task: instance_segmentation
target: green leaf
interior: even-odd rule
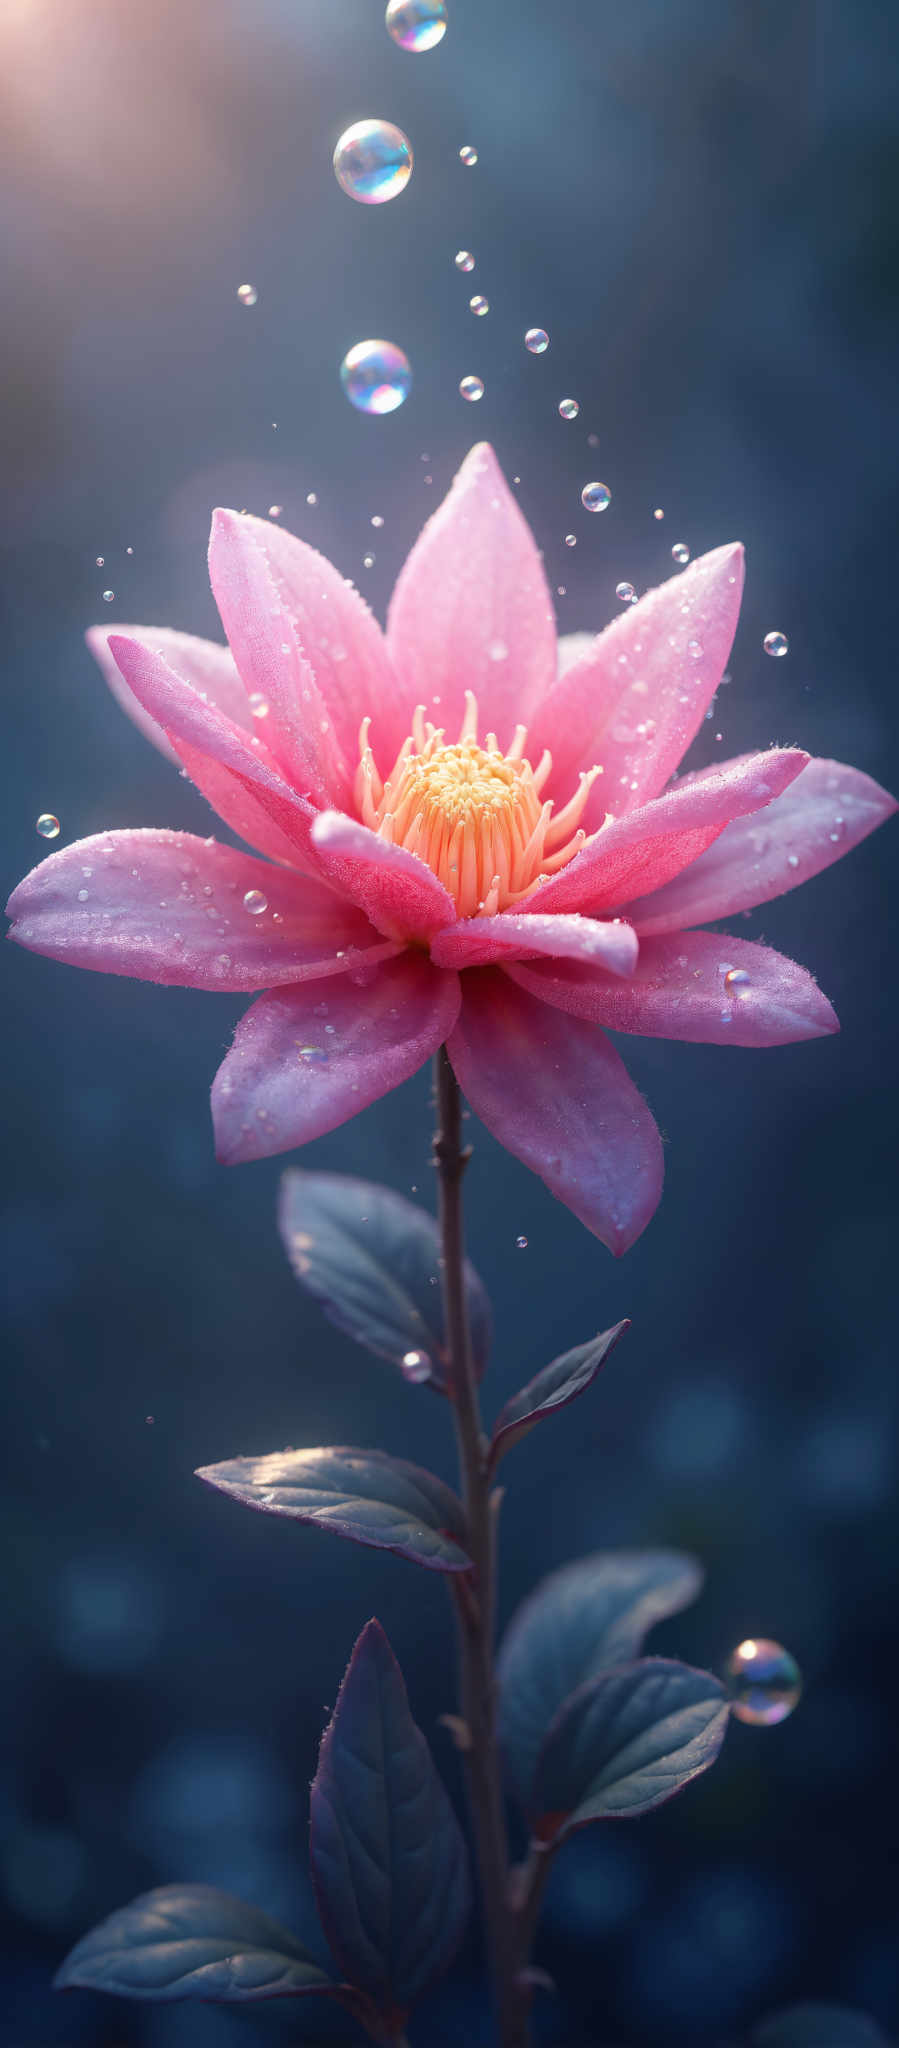
[[[564,1705],[548,1733],[538,1761],[533,1802],[535,1829],[539,1840],[560,1840],[574,1830],[601,1818],[638,1816],[666,1801],[715,1761],[726,1731],[731,1707],[724,1686],[715,1676],[668,1659],[649,1658],[607,1672],[580,1688]]]

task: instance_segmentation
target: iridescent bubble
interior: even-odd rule
[[[255,889],[250,889],[243,896],[243,907],[253,916],[261,915],[268,907],[268,900],[262,891]]]
[[[786,655],[788,651],[788,639],[782,632],[772,631],[765,635],[763,642],[764,651],[770,656],[780,658]]]
[[[570,533],[565,535],[564,539],[566,547],[573,548],[577,543],[577,535]]]
[[[671,551],[672,557],[674,561],[681,565],[686,564],[690,558],[690,550],[687,544],[682,542],[678,542],[673,545]]]
[[[598,481],[593,481],[586,484],[581,491],[581,502],[589,512],[599,512],[607,508],[611,499],[611,493],[607,485]]]
[[[484,394],[485,387],[482,379],[475,375],[467,375],[461,380],[459,386],[460,393],[467,402],[475,402],[481,399]]]
[[[245,283],[239,286],[237,290],[237,296],[240,303],[247,307],[254,307],[258,301],[258,289],[253,284]]]
[[[527,1236],[521,1235],[516,1238],[516,1248],[521,1249],[526,1249],[528,1246],[528,1240]]]
[[[445,0],[388,0],[385,17],[386,26],[395,43],[401,48],[414,53],[420,53],[435,47],[446,33],[447,23]]]
[[[387,202],[404,190],[412,174],[413,162],[412,147],[403,131],[390,122],[378,119],[365,119],[354,124],[341,134],[333,153],[333,168],[339,184],[346,194],[363,205],[377,205]]]
[[[456,268],[464,273],[470,273],[475,267],[475,258],[472,252],[463,249],[458,251],[454,259]]]
[[[616,587],[615,595],[621,602],[630,603],[634,601],[636,597],[635,587],[629,581],[621,581]]]
[[[795,1660],[782,1645],[772,1639],[750,1638],[739,1644],[728,1659],[725,1672],[731,1695],[732,1711],[737,1718],[752,1725],[774,1726],[788,1717],[798,1703],[802,1688],[801,1674]]]
[[[363,568],[370,569],[375,565],[375,556],[369,553],[363,556]]]
[[[105,559],[102,555],[95,558],[96,566],[101,567],[105,566]]]
[[[61,829],[59,820],[54,814],[40,814],[37,819],[35,828],[39,836],[45,839],[55,839],[59,834]]]
[[[102,601],[108,604],[114,602],[115,594],[111,588],[102,592]]]
[[[401,349],[391,342],[379,338],[358,342],[345,356],[340,371],[342,385],[348,399],[357,409],[367,413],[381,415],[392,412],[404,402],[411,387],[412,373],[409,360]]]
[[[489,311],[489,301],[482,295],[479,294],[472,297],[469,302],[470,310],[478,317],[484,317]]]
[[[478,161],[478,152],[472,145],[465,145],[460,148],[459,153],[460,160],[468,167],[474,167]]]
[[[538,354],[545,352],[549,345],[549,337],[547,332],[541,328],[530,328],[525,335],[525,346],[531,353]]]
[[[663,508],[654,508],[653,515],[654,520],[659,521],[664,520],[665,514]]]
[[[579,402],[573,398],[564,398],[559,401],[558,410],[561,417],[567,421],[573,420],[578,416],[580,409]]]
[[[424,1384],[431,1376],[431,1362],[427,1354],[416,1350],[409,1350],[403,1356],[401,1362],[401,1368],[404,1379],[411,1384]]]
[[[274,521],[280,518],[283,512],[283,507],[279,504],[273,504],[269,506],[267,516]]]

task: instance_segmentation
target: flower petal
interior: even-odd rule
[[[763,818],[748,816],[733,820],[704,854],[667,884],[632,903],[628,910],[639,932],[662,933],[716,920],[768,901],[814,876],[847,853],[897,809],[896,800],[863,772],[833,761],[813,758],[792,785],[769,806]]]
[[[621,921],[600,921],[584,917],[507,912],[499,915],[468,918],[438,933],[431,943],[431,956],[436,965],[460,969],[510,959],[528,959],[545,955],[577,959],[601,966],[614,975],[631,975],[636,964],[638,945],[632,926]]]
[[[452,898],[429,866],[410,850],[389,843],[361,823],[341,813],[329,810],[316,817],[311,836],[322,870],[339,889],[361,907],[379,931],[404,939],[425,939],[444,925],[455,923],[457,914]]]
[[[409,694],[410,707],[421,701],[428,717],[445,729],[449,743],[456,741],[464,713],[466,689],[477,696],[480,734],[494,729],[503,749],[511,742],[516,723],[527,723],[556,674],[554,616],[541,561],[532,533],[507,485],[492,449],[483,442],[470,451],[442,505],[428,522],[401,571],[390,604],[387,641]]]
[[[809,758],[800,749],[774,749],[729,762],[695,777],[688,777],[640,810],[610,822],[597,832],[566,867],[539,888],[540,910],[585,911],[594,915],[623,907],[650,887],[658,888],[703,853],[735,815],[759,812],[801,773]]]
[[[111,632],[163,654],[175,671],[199,693],[239,725],[251,730],[254,722],[246,693],[229,648],[171,628],[119,625],[94,625],[86,630],[85,640],[118,704],[149,741],[167,758],[179,766],[179,757],[163,731],[128,687],[111,651],[109,641]]]
[[[363,975],[278,991],[260,997],[239,1023],[232,1048],[217,1073],[211,1094],[218,1157],[228,1164],[277,1154],[332,1130],[410,1077],[450,1035],[459,1009],[460,991],[457,977],[434,968],[424,955],[407,952]]]
[[[618,1255],[624,1252],[641,1233],[660,1200],[663,1172],[661,1140],[650,1111],[611,1044],[592,1027],[567,1019],[514,983],[507,973],[486,969],[466,975],[460,1020],[447,1046],[453,1066],[470,1105],[499,1141],[543,1179],[548,1188]]]
[[[548,962],[512,966],[508,972],[525,990],[569,1014],[609,1029],[653,1037],[740,1046],[770,1046],[827,1035],[840,1029],[834,1011],[808,971],[780,954],[756,943],[703,932],[683,932],[643,941],[634,977],[625,984],[593,968],[573,963],[562,968]]]
[[[588,830],[595,829],[605,811],[623,817],[658,795],[680,763],[722,678],[737,625],[743,579],[743,549],[730,543],[706,555],[625,610],[594,641],[590,652],[565,670],[543,702],[529,738],[529,756],[535,762],[548,747],[554,759],[546,793],[566,802],[579,772],[600,762],[604,772],[593,787],[584,818]]]
[[[162,830],[130,830],[93,835],[47,857],[17,886],[7,910],[15,922],[9,936],[27,949],[82,967],[176,985],[218,990],[255,990],[368,968],[397,950],[379,939],[363,915],[320,882],[195,835]],[[247,892],[257,892],[267,907],[257,915],[244,904]]]
[[[271,858],[318,870],[309,835],[315,807],[286,784],[259,735],[246,732],[230,717],[200,696],[188,679],[178,673],[162,653],[113,633],[109,647],[130,691],[166,734],[191,778],[227,825]]]
[[[410,729],[407,697],[400,690],[381,629],[360,595],[323,556],[281,527],[244,514],[217,509],[213,517],[209,556],[211,582],[228,638],[248,689],[262,692],[274,723],[272,745],[289,778],[305,789],[312,764],[318,763],[322,800],[337,803],[347,800],[358,759],[358,733],[363,718],[372,716],[372,745],[389,766]]]

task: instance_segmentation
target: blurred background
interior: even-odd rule
[[[137,619],[218,634],[203,560],[211,505],[269,508],[354,577],[381,615],[403,555],[474,437],[493,439],[543,548],[563,630],[603,625],[622,577],[643,588],[672,572],[671,546],[747,542],[748,592],[730,673],[693,764],[778,740],[851,761],[896,788],[893,390],[889,358],[898,144],[890,108],[889,12],[875,0],[634,0],[615,10],[571,0],[450,0],[446,41],[425,55],[395,48],[372,0],[3,0],[0,6],[4,636],[7,706],[4,872],[9,886],[41,856],[36,815],[58,813],[63,843],[110,825],[211,826],[204,802],[120,716],[82,646],[87,623]],[[840,1038],[762,1052],[630,1041],[626,1056],[668,1139],[668,1188],[656,1220],[620,1266],[471,1122],[470,1249],[494,1296],[498,1329],[487,1412],[552,1355],[628,1313],[635,1323],[592,1396],[517,1451],[504,1516],[503,1613],[545,1569],[602,1544],[672,1543],[696,1548],[709,1570],[703,1600],[653,1642],[716,1668],[747,1633],[779,1637],[805,1669],[804,1702],[781,1728],[734,1727],[715,1773],[644,1823],[581,1836],[558,1861],[537,1958],[563,1987],[539,2015],[545,2041],[619,2048],[697,2048],[738,2038],[763,2011],[796,1996],[839,1997],[895,2025],[899,1995],[893,1834],[884,1826],[896,1701],[895,950],[889,923],[897,841],[887,830],[817,881],[739,924],[808,964],[840,1011]],[[335,2028],[271,2006],[262,2020],[198,2007],[140,2008],[48,1988],[61,1954],[94,1920],[154,1882],[211,1879],[310,1929],[303,1832],[317,1741],[355,1633],[377,1611],[406,1669],[414,1706],[458,1791],[456,1763],[435,1718],[453,1704],[447,1617],[438,1585],[400,1563],[242,1512],[192,1480],[193,1467],[238,1453],[355,1438],[452,1470],[443,1406],[352,1347],[297,1290],[274,1230],[280,1160],[232,1171],[215,1166],[206,1094],[242,1001],[103,978],[10,951],[5,996],[7,1382],[2,1503],[8,1558],[1,1781],[2,2048],[250,2048]],[[432,1199],[426,1075],[303,1155]],[[330,170],[339,131],[369,114],[399,121],[417,150],[410,188],[386,207],[353,206]],[[402,345],[415,370],[412,396],[388,419],[353,412],[337,381],[343,352],[372,333]],[[474,1946],[411,2029],[416,2048],[488,2042]],[[599,476],[613,493],[602,519],[581,511],[580,486]],[[790,637],[785,661],[761,651],[770,628]],[[543,357],[522,346],[532,324],[551,334]],[[457,392],[469,373],[487,385],[477,407]],[[471,279],[453,268],[459,247],[477,255]]]

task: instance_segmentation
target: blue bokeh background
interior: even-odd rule
[[[476,433],[492,438],[544,549],[563,630],[604,623],[620,577],[643,587],[669,573],[671,544],[746,540],[750,576],[731,677],[694,761],[778,740],[848,759],[896,787],[893,395],[888,351],[898,153],[890,103],[889,11],[874,0],[634,0],[616,11],[573,0],[453,0],[446,42],[420,58],[392,46],[376,0],[10,0],[0,19],[0,199],[6,284],[0,346],[4,414],[5,871],[10,885],[40,856],[34,817],[57,811],[66,841],[112,824],[209,828],[205,805],[122,719],[93,670],[80,634],[99,615],[217,630],[203,562],[210,505],[284,506],[284,522],[326,550],[382,611],[404,553]],[[765,1053],[631,1041],[626,1056],[668,1139],[668,1189],[656,1220],[620,1266],[472,1123],[469,1244],[494,1297],[499,1331],[488,1409],[552,1354],[627,1313],[635,1324],[591,1398],[517,1451],[504,1516],[503,1612],[543,1569],[603,1543],[684,1543],[708,1564],[707,1594],[656,1643],[715,1666],[752,1631],[785,1640],[807,1673],[801,1711],[773,1732],[734,1727],[715,1773],[644,1824],[581,1837],[558,1863],[538,1955],[563,1992],[540,2007],[547,2042],[690,2048],[737,2038],[762,2011],[794,1995],[838,1996],[896,2024],[895,1843],[884,1810],[895,1759],[895,947],[889,933],[897,838],[885,831],[842,865],[738,927],[803,959],[838,1006],[842,1037]],[[355,1438],[451,1469],[444,1411],[334,1333],[294,1284],[274,1231],[279,1160],[230,1172],[214,1164],[206,1092],[242,1003],[86,975],[13,952],[6,956],[4,1242],[9,1328],[2,1506],[8,1558],[1,1778],[2,2048],[238,2048],[303,2032],[282,2010],[255,2021],[204,2008],[135,2009],[48,1989],[55,1962],[86,1925],[151,1882],[209,1878],[310,1925],[303,1831],[317,1739],[355,1633],[377,1611],[406,1669],[415,1708],[458,1790],[456,1765],[435,1718],[453,1703],[442,1591],[401,1564],[240,1512],[197,1486],[192,1468],[238,1452]],[[431,1198],[426,1075],[305,1155]],[[341,128],[368,113],[398,120],[418,152],[409,192],[383,209],[355,208],[335,186],[329,156]],[[409,403],[385,421],[352,413],[336,377],[345,348],[372,332],[402,343],[416,371]],[[473,1948],[411,2031],[415,2048],[488,2042]],[[614,494],[601,520],[580,511],[580,484],[599,474]],[[535,322],[551,332],[548,354],[530,358],[521,336]],[[769,627],[789,633],[787,660],[762,655]],[[476,409],[456,389],[474,370],[488,387]],[[478,255],[471,282],[452,267],[461,245]],[[475,287],[491,298],[486,321],[467,311]],[[582,401],[573,425],[555,411],[568,392]]]

